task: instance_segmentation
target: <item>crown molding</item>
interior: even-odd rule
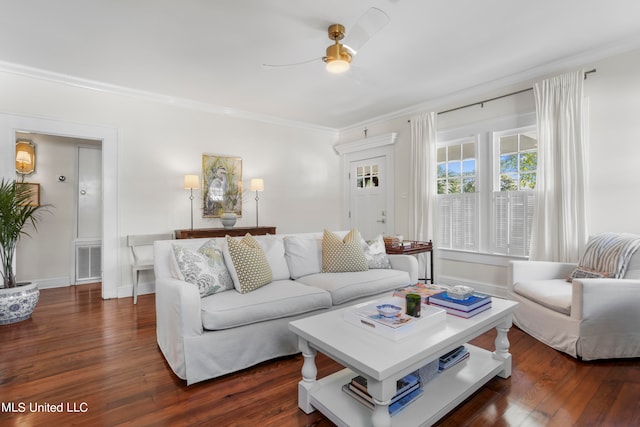
[[[397,139],[397,132],[390,133],[373,137],[335,145],[334,148],[337,154],[342,155],[358,151],[362,151],[387,145],[392,145],[396,143]]]
[[[338,129],[302,122],[284,119],[274,116],[250,112],[208,103],[135,89],[131,88],[77,77],[36,68],[8,62],[0,61],[0,72],[3,72],[80,88],[117,95],[131,97],[175,107],[259,122],[281,126],[329,133],[336,138],[338,137]]]

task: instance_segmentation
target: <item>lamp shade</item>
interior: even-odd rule
[[[251,179],[250,187],[250,191],[264,191],[264,184],[263,179],[259,178],[255,179]]]
[[[184,178],[184,189],[198,189],[199,187],[199,176],[197,175],[185,175]]]
[[[18,151],[16,155],[16,161],[17,163],[26,164],[31,164],[31,156],[25,151]]]

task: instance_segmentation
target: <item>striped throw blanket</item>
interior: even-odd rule
[[[635,252],[640,246],[640,236],[631,234],[609,233],[604,233],[591,236],[588,242],[584,253],[580,259],[578,264],[579,268],[585,269],[601,273],[600,277],[623,278],[625,274],[629,261]]]

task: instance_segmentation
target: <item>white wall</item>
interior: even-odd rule
[[[582,65],[585,70],[598,69],[585,80],[585,95],[589,98],[590,116],[589,180],[588,184],[589,204],[589,230],[590,234],[608,231],[640,233],[640,224],[637,213],[640,209],[640,199],[636,196],[640,182],[640,175],[636,172],[640,161],[640,145],[638,138],[640,131],[640,49]],[[463,252],[446,255],[436,252],[436,274],[443,282],[476,284],[478,288],[501,295],[506,290],[508,257],[468,255]],[[396,231],[411,239],[407,232],[408,205],[406,195],[409,179],[410,131],[408,115],[366,124],[370,137],[396,130],[399,134],[396,149]],[[438,116],[438,130],[449,130],[499,117],[517,115],[535,111],[533,93],[529,91],[518,95],[487,103],[483,107],[477,106]],[[476,89],[472,97],[457,99],[455,103],[433,105],[432,111],[441,111],[531,87],[534,81],[547,76],[541,76],[534,80],[528,80],[481,94]],[[362,138],[363,126],[341,131],[340,143]],[[579,69],[583,67],[577,66],[571,69]]]
[[[291,127],[182,108],[139,98],[96,91],[68,85],[4,73],[0,73],[0,112],[55,119],[67,122],[109,127],[117,130],[117,231],[119,242],[119,265],[116,283],[102,283],[117,290],[117,296],[130,295],[131,276],[129,266],[129,255],[125,243],[126,235],[161,232],[190,227],[190,203],[187,190],[182,189],[183,174],[200,173],[202,153],[242,156],[244,188],[248,188],[251,177],[264,177],[265,191],[260,194],[260,224],[277,226],[279,233],[340,229],[339,159],[333,149],[337,133],[311,128]],[[237,226],[255,225],[255,195],[246,193],[244,199],[244,213]],[[0,173],[9,177],[10,162],[6,160],[13,157],[13,145],[5,143],[1,146],[3,161]],[[196,211],[193,227],[220,227],[219,219],[202,219]]]

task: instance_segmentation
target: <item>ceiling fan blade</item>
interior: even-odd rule
[[[275,69],[276,68],[285,68],[302,65],[310,63],[317,61],[321,61],[323,57],[318,57],[308,60],[294,63],[286,64],[262,64],[262,67],[271,69],[271,68]]]
[[[371,7],[358,19],[352,29],[347,31],[347,35],[344,46],[354,55],[379,31],[389,23],[390,18],[383,10],[373,7]]]

